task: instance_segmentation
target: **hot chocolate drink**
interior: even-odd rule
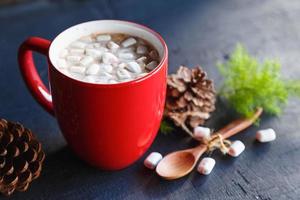
[[[146,75],[156,67],[160,60],[158,53],[154,47],[148,42],[140,38],[124,34],[92,34],[81,38],[73,42],[60,52],[60,58],[58,61],[57,65],[60,71],[66,75],[75,79],[91,83],[108,84],[112,84],[130,81],[142,77]]]

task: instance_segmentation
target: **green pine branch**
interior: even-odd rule
[[[277,115],[281,113],[283,106],[287,104],[288,97],[292,95],[300,97],[300,80],[289,81],[282,79],[280,72],[281,68],[281,63],[277,60],[266,60],[262,63],[258,62],[256,58],[252,57],[242,45],[239,43],[227,62],[218,65],[219,71],[223,75],[225,80],[219,95],[225,98],[233,107],[238,113],[248,117],[254,113],[257,107],[262,107],[266,113]]]

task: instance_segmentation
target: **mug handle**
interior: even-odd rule
[[[52,97],[49,91],[43,83],[36,69],[33,58],[32,53],[34,51],[47,56],[51,42],[45,39],[37,37],[30,37],[22,43],[20,47],[19,46],[18,57],[19,67],[23,78],[26,84],[32,95],[39,104],[49,113],[54,116],[54,112],[52,100]]]

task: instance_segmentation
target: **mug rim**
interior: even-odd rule
[[[89,86],[103,88],[112,87],[110,88],[117,87],[124,87],[133,85],[144,81],[150,78],[159,71],[161,70],[168,60],[168,48],[166,43],[160,34],[147,26],[137,23],[131,21],[123,20],[115,20],[106,19],[102,20],[93,20],[84,22],[71,26],[58,34],[52,41],[49,48],[48,53],[48,62],[51,63],[51,67],[58,73],[71,80],[78,84],[82,84],[84,86]],[[81,81],[66,75],[56,68],[50,57],[50,51],[53,46],[53,44],[56,40],[57,38],[63,34],[68,30],[77,26],[86,25],[84,24],[98,22],[100,21],[104,21],[113,23],[114,22],[119,22],[128,24],[128,25],[137,27],[142,29],[150,33],[156,37],[161,44],[163,48],[163,54],[161,59],[159,63],[156,68],[151,71],[146,75],[139,78],[134,79],[130,81],[118,83],[108,84],[110,83],[101,84],[103,83],[93,83]]]

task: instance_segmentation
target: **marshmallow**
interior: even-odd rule
[[[81,61],[81,56],[69,55],[71,56],[67,56],[66,59],[68,61],[75,64],[78,63],[79,63],[80,59]]]
[[[123,52],[118,54],[119,58],[124,59],[130,60],[135,59],[136,56],[132,53],[130,52]]]
[[[206,157],[202,159],[199,164],[197,168],[197,171],[202,174],[205,175],[206,175],[210,174],[214,167],[216,163],[216,162],[213,158],[207,157]]]
[[[137,48],[136,53],[139,54],[146,54],[147,52],[147,47],[142,45],[139,45]]]
[[[89,43],[93,42],[93,38],[89,36],[85,36],[85,37],[80,38],[80,41],[84,42]]]
[[[78,66],[72,66],[68,69],[72,72],[75,73],[84,74],[84,73],[86,69],[84,67]]]
[[[93,76],[87,76],[82,80],[90,83],[95,83],[96,81],[95,82],[95,77]]]
[[[124,47],[128,47],[135,44],[137,42],[136,39],[135,39],[131,37],[122,42],[122,46]]]
[[[69,53],[72,55],[80,55],[84,54],[84,51],[86,50],[82,49],[69,49]]]
[[[162,158],[162,155],[160,153],[156,152],[152,152],[144,161],[144,163],[145,167],[146,167],[153,170],[158,164]]]
[[[138,63],[145,63],[147,59],[147,57],[143,56],[139,58],[136,60]]]
[[[129,62],[127,67],[126,65],[126,69],[129,69],[127,70],[133,73],[141,73],[142,71],[138,63],[134,61],[131,62]]]
[[[103,64],[104,63],[109,64],[118,63],[119,59],[113,54],[108,52],[105,52],[102,57]]]
[[[149,70],[154,70],[152,69],[156,68],[157,64],[158,66],[157,61],[152,61],[146,65],[146,68]]]
[[[120,48],[118,51],[118,53],[134,53],[134,49],[135,50],[133,47],[130,47],[126,48]]]
[[[276,139],[276,134],[274,130],[270,128],[269,129],[259,130],[256,134],[256,139],[260,142],[270,142]]]
[[[236,157],[240,155],[244,150],[245,149],[245,145],[239,140],[237,140],[233,142],[230,147],[228,152],[227,153],[231,156]]]
[[[84,77],[84,75],[80,73],[74,73],[70,72],[70,76],[75,79],[78,80],[82,80]]]
[[[110,79],[108,82],[108,83],[113,84],[114,84],[119,82],[113,79]]]
[[[87,49],[85,50],[85,54],[93,57],[101,57],[103,53],[103,51],[96,49],[90,48],[92,49]]]
[[[109,79],[108,77],[98,77],[95,79],[96,83],[99,83],[104,84],[108,83]]]
[[[107,41],[111,40],[111,36],[107,34],[102,34],[104,35],[100,35],[96,37],[96,40],[100,42],[101,41]]]
[[[101,70],[102,70],[106,72],[110,73],[114,70],[113,69],[112,65],[108,64],[101,63],[100,65],[99,63],[100,69]]]
[[[118,69],[116,73],[118,78],[121,79],[127,79],[131,78],[131,76],[129,72],[125,69],[119,68],[121,69]]]
[[[195,127],[194,130],[194,136],[197,140],[204,141],[209,139],[210,137],[210,133],[211,133],[210,129],[206,127],[198,126],[199,127]]]
[[[88,75],[96,75],[99,71],[100,67],[99,64],[94,64],[90,65],[88,68],[87,66],[86,73]]]
[[[111,74],[104,71],[101,71],[98,73],[99,77],[103,78],[107,77],[105,78],[109,79],[113,78],[113,74],[112,76]]]
[[[121,68],[125,68],[127,65],[128,64],[123,62],[119,64],[118,67]]]
[[[93,61],[93,57],[89,56],[86,56],[80,60],[80,64],[84,66],[90,65]]]
[[[119,45],[116,43],[112,41],[110,41],[107,43],[107,47],[110,49],[115,50],[119,48]]]
[[[82,49],[85,48],[85,47],[87,44],[83,42],[78,41],[74,41],[76,42],[71,43],[70,47]]]

